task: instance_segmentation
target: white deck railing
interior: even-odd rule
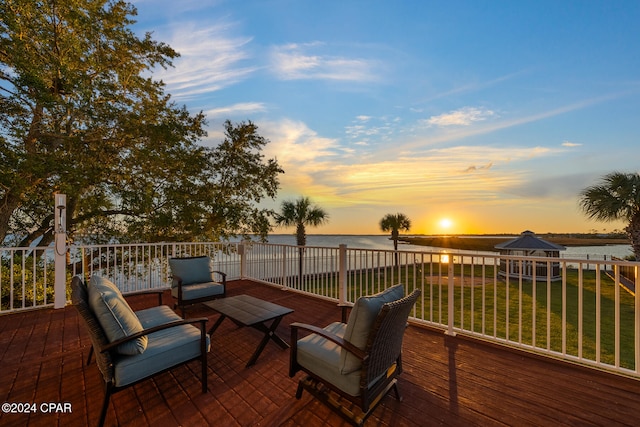
[[[55,271],[53,266],[54,252],[54,247],[16,247],[12,248],[0,248],[0,313],[50,306],[54,301],[54,293]]]
[[[379,250],[350,248],[304,247],[255,243],[160,243],[154,244],[104,245],[72,245],[66,253],[59,254],[52,248],[3,248],[1,254],[0,273],[2,289],[0,313],[53,305],[55,291],[68,292],[66,284],[54,286],[53,262],[56,256],[65,256],[67,282],[72,275],[81,274],[88,278],[95,273],[108,277],[125,293],[154,288],[164,289],[170,286],[169,257],[208,255],[213,259],[213,269],[225,271],[230,279],[245,278],[343,303],[353,303],[359,296],[376,293],[396,283],[403,283],[408,293],[417,287],[423,293],[411,316],[412,321],[438,328],[449,334],[463,334],[640,378],[640,304],[638,268],[640,263],[625,261],[519,257],[501,255]],[[632,271],[634,280],[622,279],[622,269],[628,277]]]

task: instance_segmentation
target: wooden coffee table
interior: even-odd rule
[[[248,326],[263,332],[264,336],[255,351],[246,365],[248,367],[254,364],[261,353],[270,339],[284,349],[286,349],[290,346],[274,332],[285,315],[293,312],[292,309],[285,307],[247,295],[236,296],[223,298],[204,303],[205,305],[218,312],[220,316],[208,332],[210,336],[217,329],[225,318],[228,318],[241,327]],[[268,327],[265,322],[272,321]]]

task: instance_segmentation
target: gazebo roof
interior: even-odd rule
[[[508,250],[533,250],[556,251],[563,251],[567,249],[564,246],[555,244],[544,240],[536,236],[532,231],[526,230],[517,238],[497,245],[494,248]]]

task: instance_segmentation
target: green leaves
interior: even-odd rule
[[[629,173],[613,172],[604,176],[599,184],[585,188],[581,193],[579,203],[581,208],[588,217],[601,221],[609,221],[622,220],[627,221],[628,225],[625,230],[631,241],[636,259],[640,259],[640,173]]]
[[[36,2],[29,0],[7,0],[0,3],[0,102],[3,113],[0,124],[0,237],[19,236],[23,243],[45,236],[44,242],[52,237],[52,198],[54,191],[67,194],[67,230],[83,236],[84,241],[109,241],[217,239],[254,233],[264,235],[269,231],[268,212],[254,207],[265,197],[275,197],[279,186],[278,175],[283,172],[274,159],[264,159],[261,151],[267,141],[259,135],[254,123],[225,124],[226,137],[220,146],[210,150],[197,144],[206,133],[204,114],[190,114],[186,107],[175,105],[164,91],[164,84],[149,77],[155,66],[168,67],[178,54],[168,45],[152,40],[150,33],[140,38],[130,30],[136,11],[131,4],[116,0],[79,0]]]
[[[280,214],[275,214],[276,224],[280,226],[296,226],[296,238],[298,247],[306,245],[306,226],[318,226],[327,222],[329,217],[328,213],[318,206],[313,204],[308,197],[301,196],[294,201],[283,201]]]
[[[405,215],[401,213],[397,213],[395,214],[386,214],[381,220],[379,225],[382,231],[391,231],[391,238],[394,244],[394,250],[397,251],[398,245],[399,231],[402,230],[408,231],[411,226],[411,222],[409,218]],[[397,262],[397,255],[396,257],[396,264]]]
[[[603,177],[599,185],[588,187],[581,192],[580,206],[588,217],[601,221],[628,220],[640,212],[640,174],[636,173],[627,173],[613,172]]]
[[[401,213],[395,214],[388,214],[383,217],[380,222],[380,227],[382,231],[395,231],[396,233],[400,230],[408,231],[411,226],[411,222],[409,218],[405,215]]]

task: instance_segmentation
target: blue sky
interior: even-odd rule
[[[209,136],[201,143],[212,146],[221,140],[223,120],[251,120],[259,126],[259,132],[271,141],[265,151],[285,168],[277,201],[266,205],[277,209],[283,200],[306,195],[329,212],[330,222],[310,233],[379,233],[378,222],[387,213],[403,212],[412,219],[412,233],[518,233],[527,229],[537,232],[582,232],[621,229],[625,224],[588,221],[577,205],[580,191],[611,171],[639,172],[640,152],[640,1],[297,1],[289,0],[241,1],[143,0],[133,2],[138,9],[136,32],[152,31],[154,39],[167,43],[182,55],[169,70],[156,70],[154,77],[163,80],[176,102],[207,115]]]

